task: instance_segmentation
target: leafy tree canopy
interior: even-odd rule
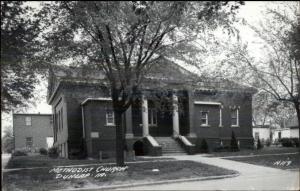
[[[125,144],[124,134],[121,116],[132,103],[138,94],[139,85],[142,81],[145,74],[153,64],[159,62],[163,57],[174,56],[181,56],[187,53],[194,55],[200,51],[190,43],[201,34],[207,32],[207,29],[213,30],[221,27],[230,33],[234,31],[231,26],[236,11],[243,2],[199,2],[179,1],[174,2],[152,1],[110,1],[105,2],[95,1],[75,1],[71,2],[64,1],[54,2],[45,5],[43,11],[49,14],[45,19],[45,23],[48,28],[43,34],[44,46],[41,52],[43,63],[47,63],[51,64],[56,63],[60,64],[64,61],[71,61],[73,64],[84,65],[96,70],[104,71],[110,86],[111,93],[115,115],[116,133],[117,165],[124,165],[123,149]]]
[[[36,82],[35,73],[31,63],[33,56],[38,49],[37,37],[38,37],[40,31],[39,20],[35,16],[31,14],[33,9],[24,5],[24,2],[20,1],[1,1],[1,79],[1,111],[7,112],[17,106],[26,106],[26,101],[33,96],[34,83]]]

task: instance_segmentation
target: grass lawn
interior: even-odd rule
[[[249,157],[233,158],[227,158],[227,159],[236,161],[248,163],[252,164],[265,166],[282,169],[295,169],[300,168],[300,154],[298,153],[296,154],[278,155],[258,156]]]
[[[21,168],[42,167],[48,167],[59,166],[76,165],[91,164],[95,164],[115,162],[115,159],[109,158],[111,159],[103,159],[101,163],[98,159],[86,160],[71,160],[63,158],[56,158],[58,159],[49,158],[48,156],[40,155],[37,155],[33,156],[19,156],[11,158],[6,167],[7,169],[14,168]],[[154,158],[150,158],[136,157],[136,161],[150,161],[156,159]],[[170,158],[163,158],[159,160],[168,160],[172,158]],[[126,160],[127,162],[129,161],[133,161],[131,157],[130,159]]]
[[[169,161],[148,161],[137,163],[130,163],[127,170],[120,172],[111,173],[107,172],[105,177],[96,177],[93,175],[85,178],[75,179],[77,178],[69,179],[56,179],[57,174],[54,173],[50,173],[51,167],[36,169],[30,169],[5,172],[3,174],[3,190],[16,190],[20,189],[25,190],[49,190],[69,188],[73,188],[86,187],[92,185],[100,185],[100,186],[121,184],[136,183],[140,183],[163,180],[170,180],[186,178],[191,178],[211,176],[234,174],[237,172],[225,169],[191,161],[177,161],[171,160]],[[89,165],[88,168],[94,167],[95,170],[102,165]],[[160,171],[153,171],[153,169],[157,169]],[[104,166],[109,168],[109,165]],[[92,170],[91,174],[95,172]]]
[[[287,153],[293,153],[298,152],[299,154],[299,148],[291,147],[264,147],[263,149],[259,150],[257,150],[243,149],[237,152],[211,152],[209,157],[222,157],[237,156],[254,155],[274,154]]]

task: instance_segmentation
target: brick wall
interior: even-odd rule
[[[33,148],[47,148],[47,144],[46,139],[48,137],[53,137],[52,124],[51,119],[51,115],[47,115],[27,114],[13,114],[13,130],[15,138],[15,149],[19,149],[27,147],[26,146],[26,137],[32,137],[33,143]],[[26,126],[25,121],[25,117],[31,117],[31,124],[30,126]]]
[[[230,140],[232,131],[234,132],[238,140],[241,140],[241,146],[250,147],[253,141],[252,140],[252,96],[248,94],[244,93],[222,92],[197,92],[194,96],[194,101],[198,101],[219,102],[223,104],[222,113],[222,127],[219,127],[220,119],[219,120],[220,115],[219,106],[217,105],[194,105],[193,123],[193,127],[198,138],[205,138],[210,146],[211,147],[216,147],[220,142],[220,140]],[[231,106],[239,107],[239,126],[235,127],[231,126]],[[200,111],[208,111],[208,121],[209,127],[202,127],[200,124],[201,120],[201,116]]]

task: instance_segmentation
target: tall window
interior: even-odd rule
[[[231,126],[239,126],[239,113],[238,109],[235,109],[231,110]]]
[[[148,110],[148,121],[149,125],[156,126],[157,124],[157,113],[156,109],[155,109],[152,108]]]
[[[33,145],[33,141],[32,137],[26,137],[26,146],[27,148],[31,148]]]
[[[206,111],[201,111],[201,126],[208,126],[208,112]]]
[[[115,125],[114,116],[114,112],[111,110],[107,110],[106,113],[106,125]]]
[[[26,126],[31,126],[31,117],[30,116],[26,116],[25,118],[25,122]]]

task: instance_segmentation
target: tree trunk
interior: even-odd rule
[[[300,138],[300,103],[298,102],[294,102],[295,107],[296,109],[298,122],[299,136],[299,140]]]
[[[124,130],[124,126],[122,118],[122,116],[124,113],[122,110],[118,109],[114,109],[115,118],[116,132],[116,162],[117,166],[123,166],[125,165],[124,160],[124,151],[125,143]]]

